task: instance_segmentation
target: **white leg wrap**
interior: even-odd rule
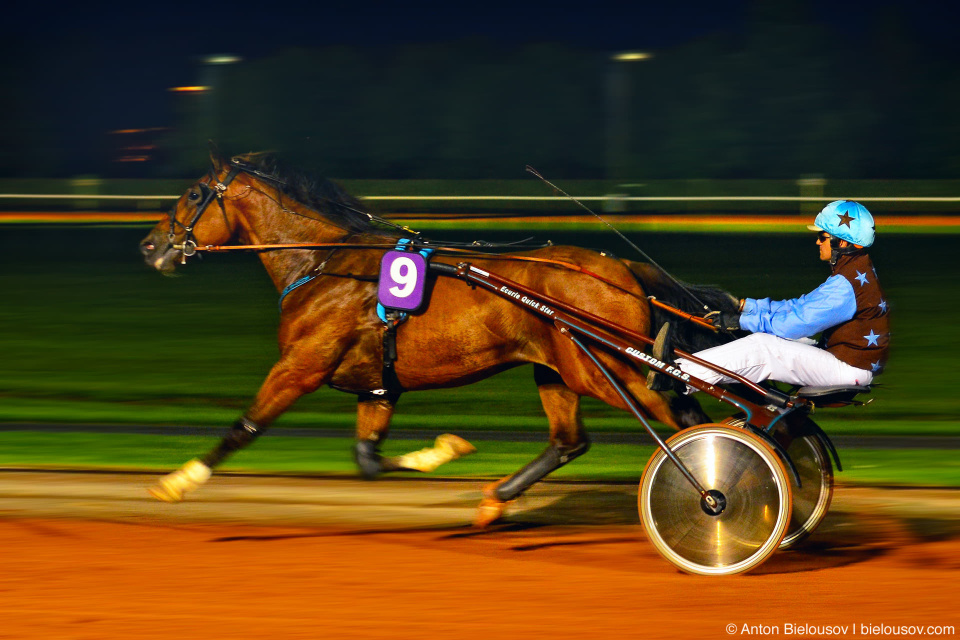
[[[433,447],[429,447],[394,458],[393,462],[404,469],[415,470],[423,472],[430,472],[444,464],[475,452],[476,448],[464,439],[452,434],[444,434],[437,437]]]
[[[153,487],[149,489],[150,494],[157,499],[166,502],[178,502],[182,500],[185,494],[195,490],[209,479],[212,473],[211,469],[195,458],[184,465],[176,471],[165,476]]]

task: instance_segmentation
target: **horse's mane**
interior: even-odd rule
[[[655,296],[658,300],[691,314],[701,316],[707,313],[701,302],[712,310],[732,312],[737,310],[739,301],[736,297],[721,288],[711,285],[695,285],[673,279],[661,270],[650,264],[626,261],[629,267],[648,296]],[[735,337],[723,332],[716,333],[702,328],[691,322],[683,321],[676,316],[651,305],[652,315],[652,335],[656,335],[663,323],[669,321],[674,325],[673,346],[691,353],[731,341]]]
[[[281,194],[294,200],[316,211],[328,219],[334,224],[352,233],[369,233],[379,235],[391,235],[382,228],[376,225],[371,219],[366,208],[359,199],[353,196],[337,183],[329,179],[311,175],[305,171],[290,166],[281,161],[275,154],[265,153],[236,156],[230,162],[243,171],[272,183],[279,188]]]

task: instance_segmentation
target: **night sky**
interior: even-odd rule
[[[22,2],[7,12],[2,46],[6,68],[5,92],[28,83],[31,99],[53,120],[59,120],[62,134],[169,125],[169,87],[196,83],[197,59],[208,54],[232,54],[250,58],[266,56],[288,47],[318,47],[334,44],[369,47],[409,43],[436,43],[472,37],[488,38],[507,46],[532,42],[553,42],[595,50],[662,50],[717,31],[736,33],[743,29],[758,1],[709,2],[702,0],[649,2],[589,1],[575,4],[494,0],[480,3],[434,2],[342,2],[290,3],[281,1],[209,0],[189,2],[72,3],[57,8]],[[905,27],[918,35],[918,41],[957,56],[954,9],[939,0],[853,1],[777,0],[778,4],[793,3],[811,21],[835,27],[839,37],[859,38],[880,7],[893,4],[904,15]]]
[[[38,76],[49,75],[48,80],[76,81],[75,74],[92,83],[90,97],[111,112],[132,108],[146,115],[154,111],[148,102],[170,86],[195,83],[196,59],[209,54],[236,54],[247,58],[266,56],[288,47],[320,47],[334,44],[367,47],[413,43],[436,43],[478,36],[508,45],[547,41],[594,49],[660,48],[719,29],[734,29],[742,23],[746,3],[669,3],[647,9],[621,2],[582,2],[571,8],[561,8],[558,3],[493,1],[472,4],[413,2],[296,3],[205,0],[201,2],[132,2],[109,9],[89,9],[79,2],[36,17],[20,6],[25,15],[15,22],[26,27],[12,33],[6,44],[17,48],[16,57],[34,65]]]

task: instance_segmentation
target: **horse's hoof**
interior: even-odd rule
[[[171,503],[182,501],[185,494],[195,490],[209,479],[212,473],[210,468],[198,460],[191,460],[178,470],[165,476],[154,486],[148,489],[149,493],[158,500]]]
[[[485,528],[503,517],[507,507],[514,502],[514,500],[506,501],[500,500],[496,495],[496,489],[505,482],[507,478],[500,479],[485,486],[482,491],[483,497],[474,519],[474,525],[480,528]]]
[[[446,452],[452,456],[451,461],[476,452],[478,450],[471,443],[460,437],[453,434],[442,434],[435,439],[435,448]]]
[[[511,503],[498,500],[497,498],[484,497],[479,505],[474,518],[474,525],[479,528],[485,528],[502,518],[507,506]]]
[[[452,434],[443,434],[437,437],[433,447],[427,447],[420,450],[397,457],[387,459],[390,465],[397,469],[413,470],[430,473],[442,465],[475,452],[476,448],[472,444],[460,437]]]

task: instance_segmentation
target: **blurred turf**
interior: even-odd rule
[[[226,425],[243,411],[276,358],[277,294],[253,255],[211,255],[182,269],[183,277],[164,278],[143,265],[135,249],[146,228],[65,226],[2,227],[0,240],[0,421]],[[882,234],[872,254],[893,311],[893,351],[888,373],[879,378],[870,406],[824,411],[817,418],[829,433],[960,434],[960,398],[956,388],[955,360],[960,351],[960,336],[953,325],[960,309],[956,288],[956,237]],[[817,261],[813,238],[791,234],[721,234],[633,233],[630,238],[679,279],[722,286],[737,295],[792,297],[811,290],[827,276],[826,266]],[[465,388],[405,394],[398,409],[396,428],[466,428],[547,429],[529,367],[522,367]],[[325,389],[303,399],[277,423],[281,426],[344,426],[346,434],[352,429],[355,397]],[[625,257],[640,258],[612,233],[538,232],[537,239],[610,250]],[[594,401],[584,402],[587,427],[595,431],[641,430],[627,415]],[[470,229],[461,233],[438,230],[427,235],[436,241],[481,239],[491,241],[523,239],[525,233]],[[704,408],[717,419],[730,413],[729,407],[703,396]]]
[[[219,439],[215,436],[200,436],[76,433],[44,433],[24,431],[0,432],[0,468],[37,468],[169,471],[212,448]],[[228,472],[324,474],[357,476],[352,456],[353,438],[306,438],[267,435],[225,462],[219,470]],[[845,471],[837,473],[837,482],[849,483],[909,485],[960,486],[960,460],[941,451],[926,449],[891,450],[850,449],[839,452]],[[655,447],[648,445],[621,444],[594,444],[589,453],[550,475],[550,479],[622,481],[637,482]],[[444,466],[435,475],[444,477],[497,478],[509,475],[538,455],[545,445],[541,442],[481,441],[473,443],[479,448],[477,453]],[[433,444],[424,440],[388,440],[384,448],[385,455],[399,455]]]

